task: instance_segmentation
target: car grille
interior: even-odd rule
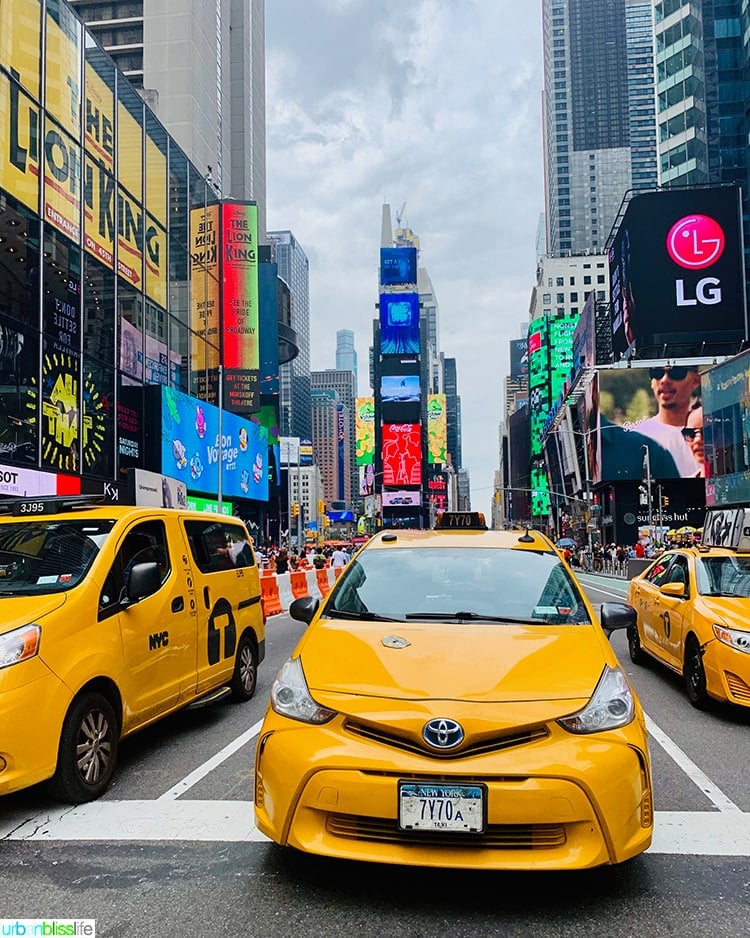
[[[347,719],[344,724],[344,729],[353,734],[372,741],[409,752],[442,760],[462,758],[490,753],[517,746],[528,744],[548,737],[550,731],[544,726],[531,727],[519,732],[476,740],[446,751],[435,750],[419,740],[389,732],[381,726],[375,726]]]
[[[738,676],[731,672],[725,671],[725,675],[730,692],[734,698],[744,701],[750,702],[750,687]]]
[[[484,832],[475,834],[413,831],[401,831],[396,820],[340,814],[327,814],[326,830],[334,836],[351,839],[403,844],[454,846],[475,846],[511,849],[555,848],[564,845],[566,841],[565,825],[557,824],[508,825],[488,825]]]

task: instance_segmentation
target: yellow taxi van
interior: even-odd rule
[[[265,654],[265,621],[260,600],[259,575],[250,537],[242,520],[200,512],[127,506],[100,506],[83,497],[7,501],[0,508],[0,796],[48,780],[54,796],[72,804],[92,800],[104,793],[115,771],[119,740],[181,708],[204,705],[227,697],[248,701],[256,691],[258,666]]]

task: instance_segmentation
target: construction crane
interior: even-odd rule
[[[406,206],[406,202],[403,202],[399,209],[395,213],[396,224],[397,228],[400,228],[402,219]]]

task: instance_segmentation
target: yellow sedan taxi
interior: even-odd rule
[[[750,552],[739,552],[736,548],[705,545],[698,548],[668,550],[630,584],[628,600],[637,611],[637,623],[628,629],[629,653],[634,663],[642,664],[649,655],[684,677],[687,697],[699,710],[709,705],[713,699],[750,708]]]
[[[432,531],[394,530],[380,532],[350,561],[323,604],[309,596],[293,602],[291,616],[310,625],[277,675],[256,750],[255,808],[257,828],[277,843],[315,854],[377,862],[460,868],[505,869],[570,869],[620,863],[644,851],[651,843],[653,819],[650,759],[642,709],[609,644],[606,633],[633,623],[634,611],[624,604],[603,603],[600,626],[568,565],[546,537],[535,531],[488,531],[480,514],[444,513],[442,527]]]

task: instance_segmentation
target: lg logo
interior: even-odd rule
[[[667,236],[666,245],[669,256],[678,265],[689,270],[702,270],[714,264],[722,255],[725,247],[725,237],[721,226],[711,217],[704,215],[690,215],[682,218],[673,225]],[[721,302],[720,280],[713,277],[705,277],[696,284],[695,297],[686,296],[684,279],[675,280],[676,306],[714,305]]]

